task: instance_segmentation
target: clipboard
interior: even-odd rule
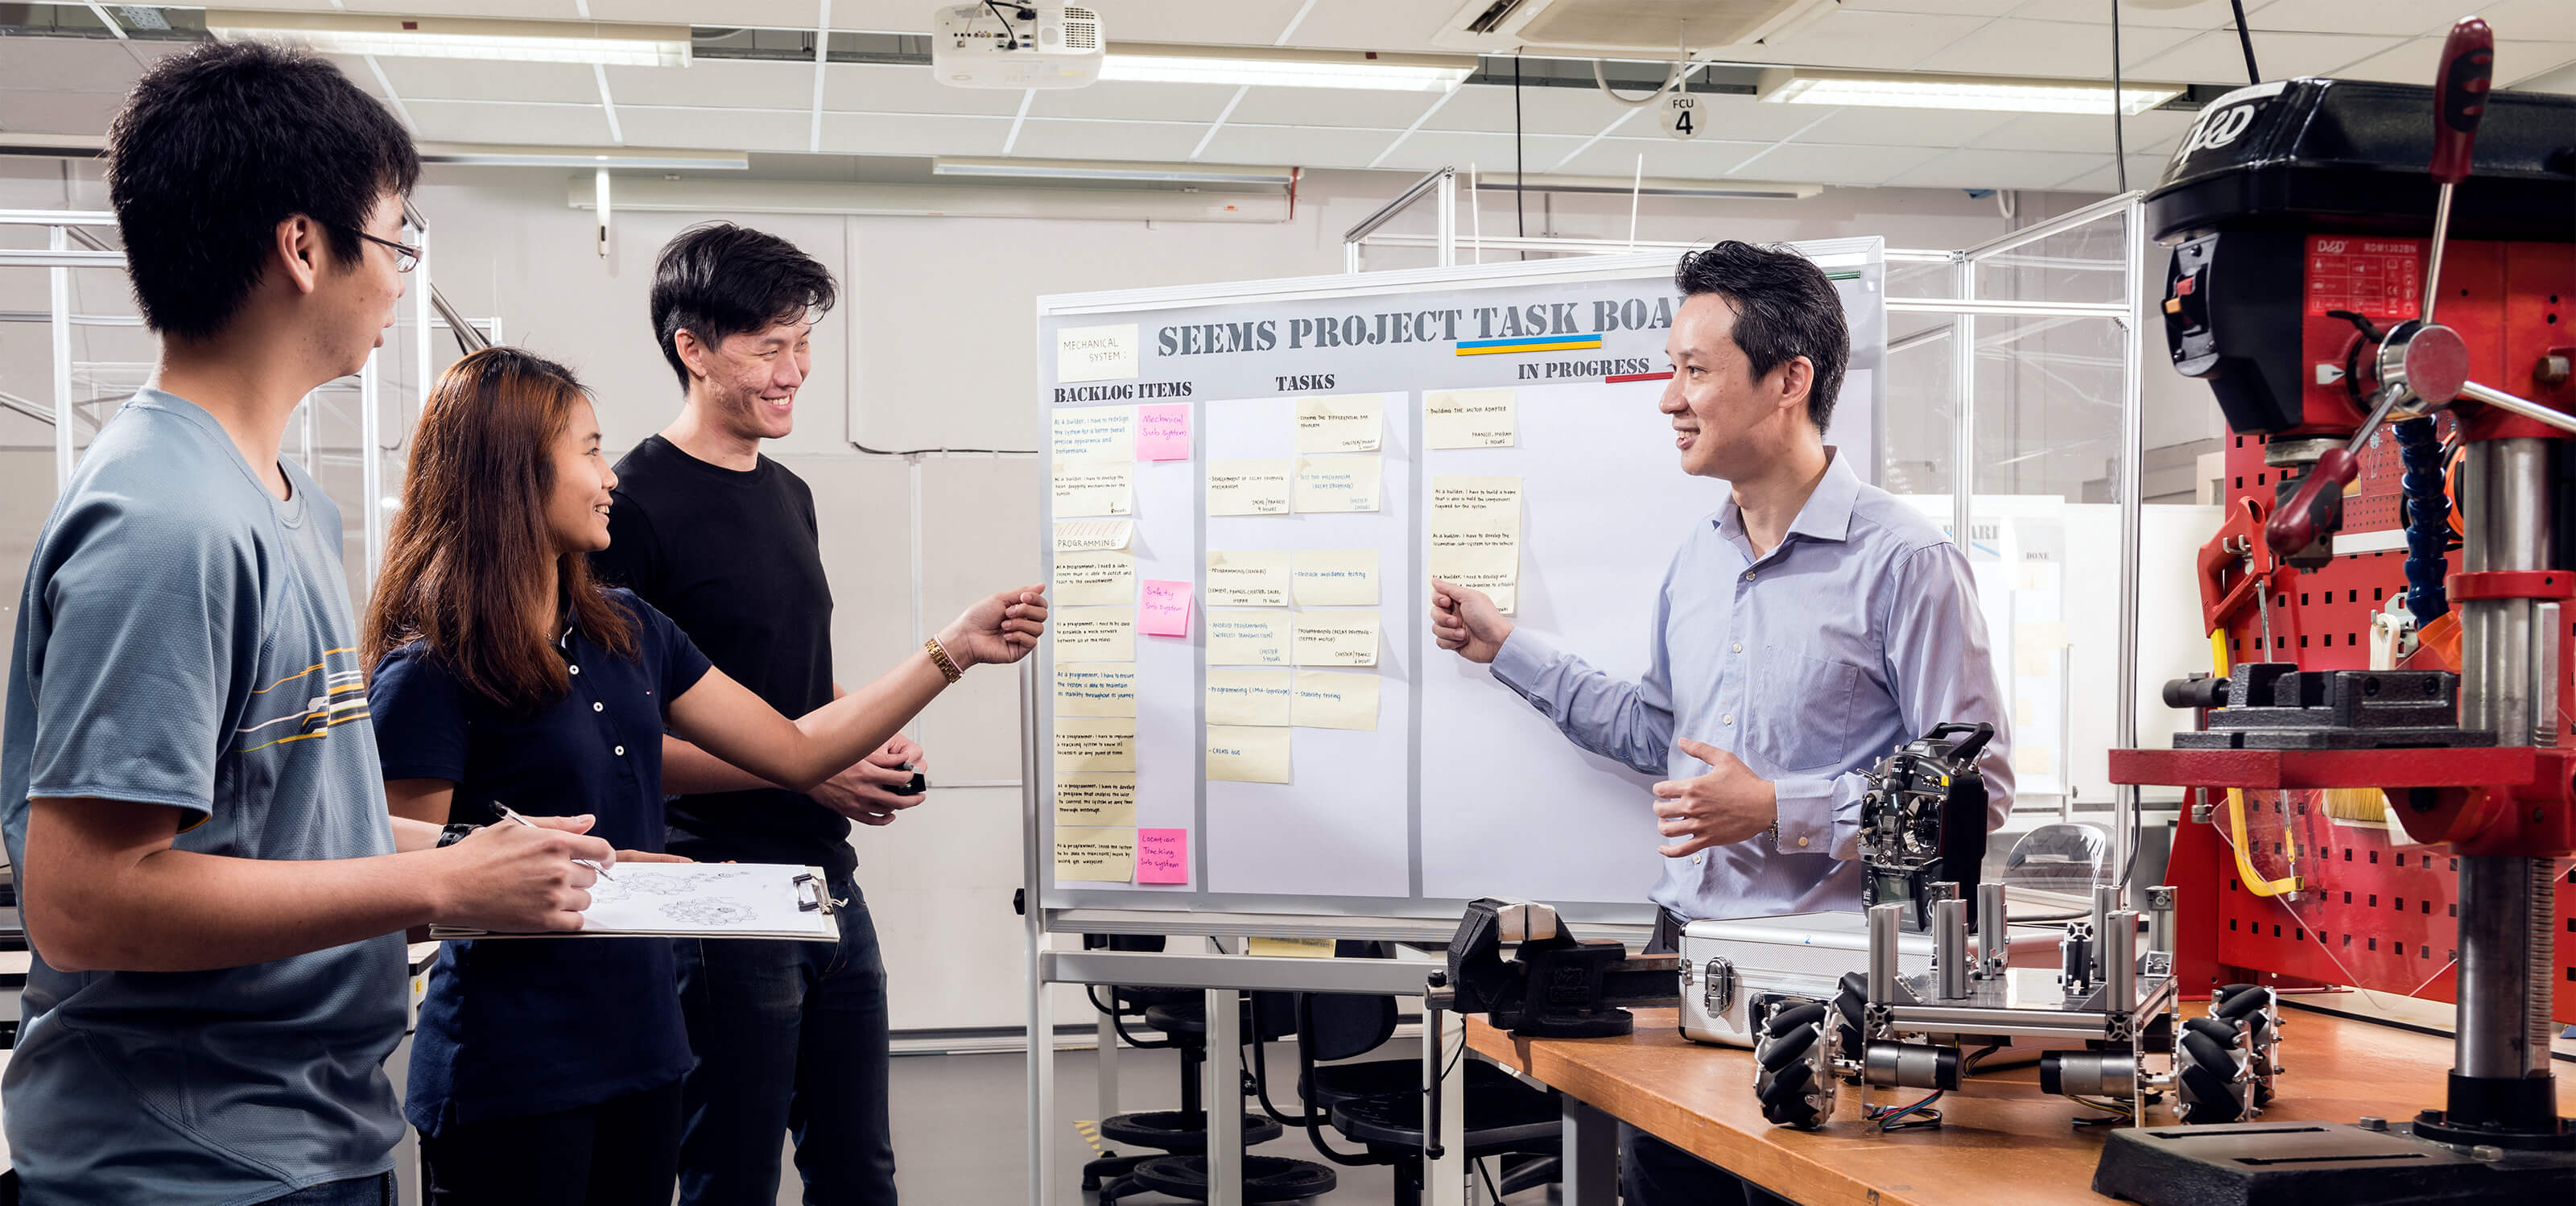
[[[497,932],[464,927],[432,926],[428,936],[433,939],[678,937],[837,941],[840,936],[836,908],[843,903],[830,897],[827,874],[821,867],[784,864],[712,863],[622,863],[588,889],[593,897],[581,930],[537,933]]]

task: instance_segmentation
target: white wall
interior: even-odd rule
[[[816,332],[816,375],[800,396],[797,432],[774,451],[815,488],[836,609],[834,635],[841,681],[864,682],[918,641],[917,622],[934,627],[975,594],[1035,580],[1037,462],[1033,457],[861,455],[850,439],[881,448],[1033,448],[1036,440],[1034,298],[1049,293],[1340,272],[1341,233],[1410,181],[1377,173],[1313,173],[1304,179],[1293,221],[1271,225],[909,218],[755,217],[742,220],[793,239],[840,275],[846,300]],[[1020,867],[1015,673],[986,668],[930,707],[919,726],[937,781],[995,784],[942,789],[891,827],[859,829],[853,839],[892,975],[894,1024],[901,1029],[1019,1025],[1022,1018],[1020,929],[1010,906]],[[619,213],[612,257],[594,254],[589,213],[568,208],[563,171],[441,168],[429,172],[415,201],[431,223],[437,286],[468,317],[501,316],[508,339],[569,362],[595,390],[609,444],[622,449],[667,423],[680,397],[649,331],[646,299],[653,256],[666,237],[705,215]],[[1737,238],[1759,241],[1881,234],[1895,247],[1953,249],[1997,235],[2007,226],[1992,200],[1933,190],[1832,190],[1803,202],[1648,201],[1637,235],[1646,240]],[[27,550],[50,496],[49,431],[1,422],[0,468],[0,589],[13,609]],[[0,206],[103,206],[93,163],[73,164],[70,183],[50,164],[0,163]],[[1526,217],[1529,233],[1625,238],[1629,211],[1625,198],[1531,198]],[[41,326],[5,331],[0,390],[49,398]],[[1489,235],[1515,229],[1509,195],[1485,195],[1481,220]],[[1429,252],[1381,251],[1372,267],[1427,265]],[[19,284],[0,278],[0,308],[25,308]],[[1427,211],[1388,228],[1428,232]],[[408,356],[391,372],[409,397]]]

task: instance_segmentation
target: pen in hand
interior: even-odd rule
[[[501,802],[494,800],[492,805],[503,819],[525,826],[534,827],[533,822]],[[594,871],[601,879],[615,882],[604,865],[594,860],[584,859],[572,860]]]

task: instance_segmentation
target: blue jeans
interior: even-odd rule
[[[838,943],[779,940],[676,940],[684,1019],[697,1062],[683,1083],[684,1132],[679,1154],[682,1206],[770,1206],[777,1201],[782,1136],[792,1133],[808,1206],[892,1206],[896,1199],[888,1104],[889,1027],[884,968],[871,916],[854,881],[836,875],[828,886],[840,905]]]
[[[397,1201],[393,1174],[389,1172],[376,1176],[355,1178],[320,1184],[265,1202],[259,1206],[392,1206]]]

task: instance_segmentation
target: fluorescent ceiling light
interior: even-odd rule
[[[1627,196],[1634,192],[1640,195],[1724,199],[1792,200],[1818,196],[1823,187],[1815,184],[1652,178],[1532,175],[1520,182],[1505,174],[1482,175],[1475,183],[1476,191],[1575,193]]]
[[[747,154],[739,152],[662,149],[595,148],[516,145],[422,144],[418,150],[423,163],[469,166],[544,167],[590,167],[620,169],[677,171],[690,170],[747,170]]]
[[[1040,179],[1143,181],[1183,183],[1212,183],[1286,186],[1292,182],[1291,170],[1281,167],[1170,164],[1166,163],[1025,159],[958,158],[940,157],[933,161],[934,176]]]
[[[1257,48],[1212,48],[1155,44],[1113,44],[1107,50],[1099,76],[1101,80],[1432,92],[1448,92],[1475,71],[1475,59],[1467,56],[1381,54],[1372,52],[1293,51],[1275,52]]]
[[[1775,103],[2066,114],[2103,116],[2112,113],[2112,89],[2107,83],[2079,80],[1900,73],[1819,72],[1800,68],[1763,71],[1759,100]],[[2119,92],[2120,112],[2131,116],[2159,106],[2184,92],[2180,85],[2125,83]]]
[[[553,62],[642,67],[687,66],[690,60],[690,32],[687,26],[578,22],[383,16],[362,14],[208,10],[205,27],[219,40],[295,41],[330,54],[463,59],[514,62]]]

